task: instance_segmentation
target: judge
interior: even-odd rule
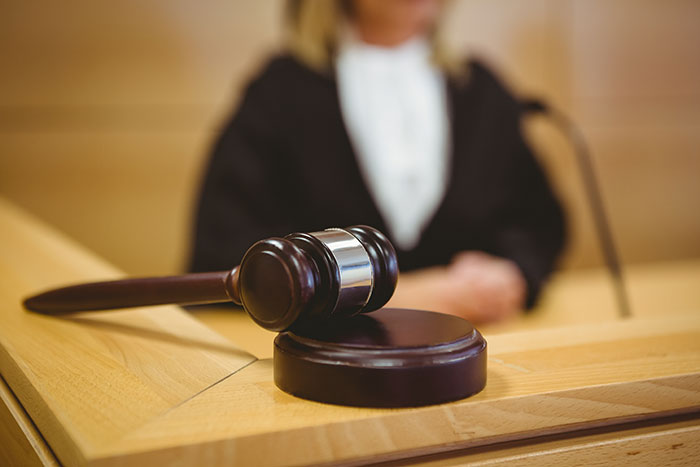
[[[198,206],[191,271],[227,269],[239,262],[247,248],[259,239],[300,231],[314,231],[333,226],[370,225],[387,234],[397,250],[401,273],[397,289],[389,305],[432,310],[459,315],[477,323],[505,319],[534,304],[564,245],[564,216],[543,172],[521,134],[519,103],[481,62],[456,60],[447,54],[440,40],[439,18],[444,14],[444,2],[437,0],[294,0],[287,2],[287,48],[281,55],[274,57],[250,83],[236,112],[224,127],[209,161]]]

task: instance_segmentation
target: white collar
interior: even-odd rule
[[[338,46],[339,52],[346,54],[361,55],[366,60],[376,60],[380,62],[388,61],[395,65],[399,63],[409,63],[424,64],[431,61],[431,47],[428,39],[424,36],[417,36],[407,40],[400,44],[395,46],[381,46],[367,43],[361,40],[355,29],[350,26],[347,26],[342,29]]]

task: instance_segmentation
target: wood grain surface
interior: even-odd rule
[[[509,321],[481,326],[480,331],[488,338],[496,334],[526,330],[616,321],[619,316],[608,271],[602,268],[557,271],[545,289],[537,307],[531,312]],[[632,315],[637,318],[654,318],[672,315],[692,315],[700,312],[700,259],[683,260],[633,265],[625,268],[625,279],[632,307]],[[235,307],[198,307],[190,310],[195,317],[247,351],[260,358],[271,358],[275,333],[269,332],[252,323],[243,310]]]
[[[44,288],[87,280],[117,278],[120,273],[66,238],[45,228],[5,202],[0,202],[1,229],[0,280],[0,371],[62,462],[72,464],[83,464],[95,450],[181,403],[255,360],[253,356],[232,346],[227,340],[202,325],[179,308],[167,306],[116,312],[82,314],[74,318],[60,319],[28,313],[21,307],[21,299]]]
[[[58,462],[53,454],[25,411],[3,379],[0,377],[0,465],[9,466],[18,464],[19,459],[24,466],[57,466]]]
[[[64,237],[57,234],[5,202],[0,202],[0,275],[0,372],[60,461],[69,465],[213,465],[217,464],[270,465],[379,462],[549,436],[700,411],[700,313],[691,313],[490,335],[488,386],[475,397],[449,404],[412,409],[366,409],[335,406],[301,400],[280,391],[273,385],[271,359],[255,359],[174,306],[98,313],[71,319],[59,319],[29,314],[19,307],[19,298],[40,288],[79,280],[115,278],[119,273]],[[692,439],[696,432],[690,428],[679,435]],[[630,450],[640,442],[630,438]]]
[[[661,465],[690,466],[697,465],[700,448],[700,425],[697,416],[693,417],[677,417],[642,425],[636,424],[622,425],[611,430],[606,428],[580,431],[575,437],[557,435],[545,436],[540,438],[467,449],[461,451],[383,463],[384,467],[407,465],[426,467],[435,467],[461,465],[480,466],[529,466],[604,465],[657,466]]]
[[[244,465],[250,462],[275,465],[363,459],[387,459],[452,449],[458,446],[476,446],[596,426],[603,426],[673,412],[697,411],[700,407],[700,344],[698,338],[700,326],[696,317],[671,321],[657,321],[614,323],[601,328],[597,325],[495,336],[490,339],[489,378],[485,391],[472,398],[452,404],[409,410],[378,410],[338,407],[304,401],[282,393],[273,386],[271,360],[261,360],[172,411],[131,433],[115,446],[107,465],[124,461],[124,454],[134,450],[126,459],[136,460],[147,454],[147,459],[225,462],[233,460]]]

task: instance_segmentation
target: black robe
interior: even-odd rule
[[[190,270],[197,271],[229,269],[239,263],[247,248],[260,239],[296,232],[311,232],[326,228],[365,224],[389,233],[364,180],[342,118],[337,87],[333,76],[315,72],[290,56],[284,55],[273,59],[249,85],[237,110],[220,135],[207,169],[199,201]],[[488,70],[478,62],[470,62],[464,83],[448,79],[448,98],[451,126],[451,169],[445,196],[416,247],[408,251],[397,250],[400,269],[404,271],[448,263],[458,251],[479,250],[513,260],[521,269],[528,285],[527,305],[531,306],[563,247],[565,234],[562,210],[533,154],[523,140],[520,129],[520,105]]]

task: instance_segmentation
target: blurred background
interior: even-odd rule
[[[279,48],[283,1],[213,0],[204,3],[179,0],[24,2],[3,0],[0,12],[0,194],[49,222],[131,275],[166,274],[182,271],[188,253],[195,196],[210,147],[224,118],[233,110],[242,87],[263,62]],[[568,113],[580,126],[590,144],[623,263],[634,264],[700,257],[700,2],[693,0],[457,0],[452,3],[447,28],[452,46],[463,54],[484,58],[519,95],[541,97]],[[543,119],[533,117],[526,129],[568,210],[572,237],[562,266],[569,270],[603,264],[575,162],[567,141]]]

